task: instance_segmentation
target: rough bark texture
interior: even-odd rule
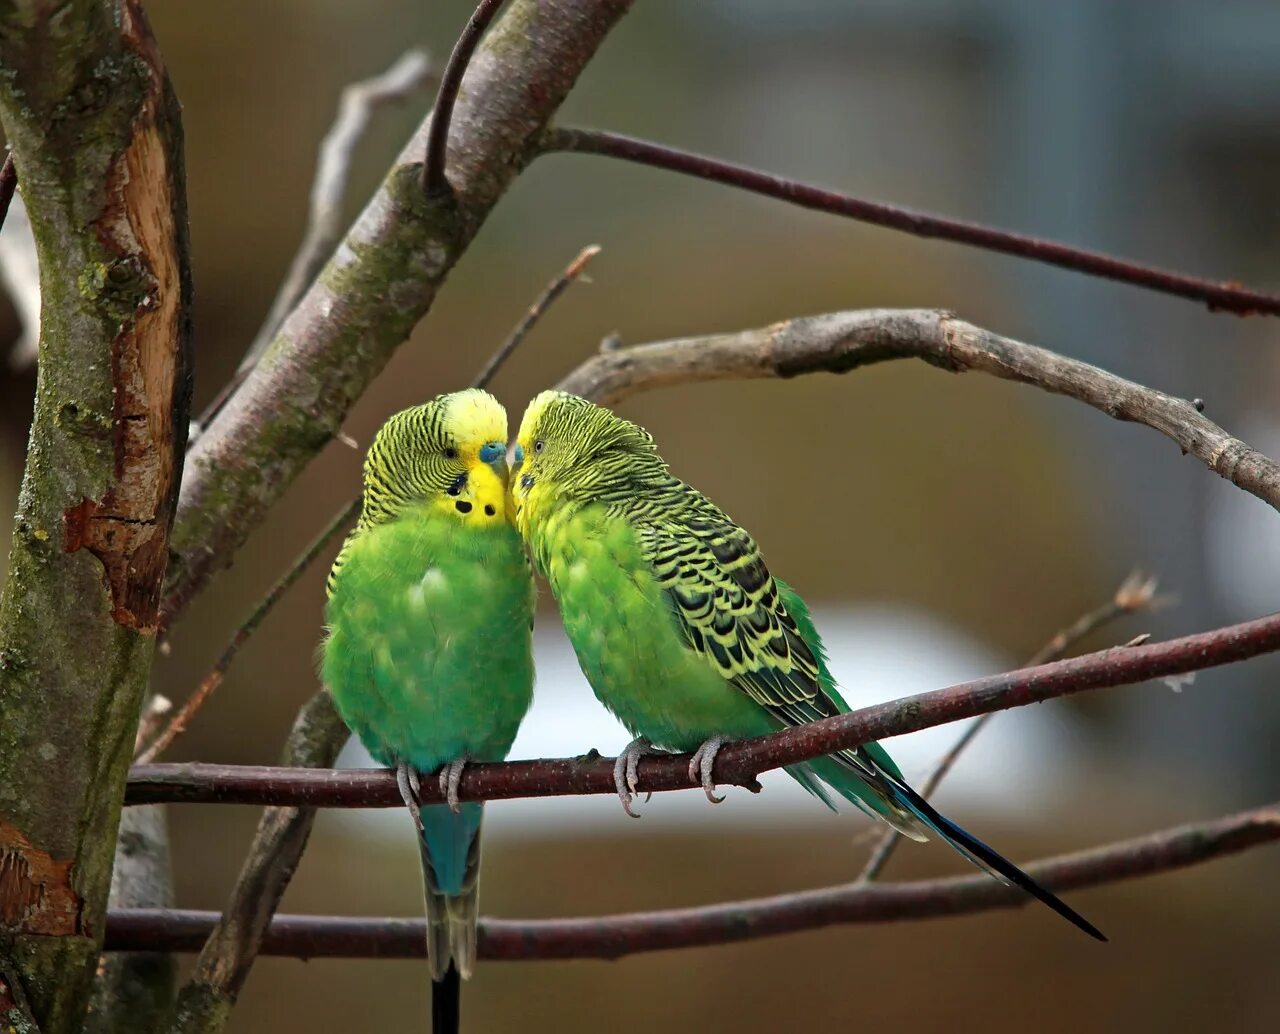
[[[186,218],[178,108],[148,26],[135,0],[77,0],[59,5],[30,0],[0,9],[0,110],[36,239],[41,268],[42,322],[37,399],[0,617],[0,960],[15,973],[45,1034],[79,1030],[103,932],[116,832],[137,717],[151,663],[169,531],[180,479],[189,394]]]
[[[214,573],[229,564],[233,554],[294,478],[339,429],[350,408],[431,305],[441,284],[512,180],[534,155],[540,134],[611,27],[627,12],[632,0],[515,0],[472,59],[452,120],[447,170],[453,193],[424,195],[421,165],[429,119],[414,136],[331,260],[286,320],[255,369],[193,447],[173,538],[173,557],[164,611],[167,625]]]
[[[171,1006],[176,987],[176,960],[170,952],[156,951],[129,955],[103,954],[83,1034],[152,1034],[160,1030]],[[121,819],[109,901],[111,911],[135,908],[171,908],[173,904],[170,858],[165,810],[161,805],[127,809]]]

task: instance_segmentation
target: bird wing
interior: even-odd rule
[[[685,493],[679,505],[666,506],[634,522],[642,551],[669,600],[672,611],[689,647],[708,660],[724,677],[787,725],[803,724],[842,711],[823,688],[819,661],[788,609],[751,536],[695,490],[683,485]]]

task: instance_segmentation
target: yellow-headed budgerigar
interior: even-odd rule
[[[506,413],[486,392],[468,389],[392,415],[378,433],[365,460],[362,511],[330,574],[321,673],[342,717],[377,761],[396,770],[402,795],[420,830],[436,1030],[457,1028],[458,978],[471,975],[476,955],[477,885],[482,804],[458,802],[457,791],[467,761],[504,760],[532,699],[531,632],[535,593],[528,561],[508,510]],[[436,771],[449,803],[418,808],[418,774]]]
[[[602,407],[563,392],[547,391],[530,402],[519,431],[511,483],[517,523],[535,561],[550,583],[581,666],[598,699],[637,737],[618,759],[614,774],[619,796],[629,814],[638,758],[655,746],[694,753],[689,774],[715,802],[712,768],[717,750],[724,741],[760,735],[849,710],[827,667],[823,645],[803,600],[785,583],[772,577],[752,537],[696,490],[672,476],[647,431]],[[966,858],[1004,882],[1017,885],[1096,938],[1105,939],[1095,927],[1002,856],[946,818],[906,784],[898,767],[879,744],[869,743],[786,769],[805,789],[832,807],[830,790],[917,841],[935,833]]]

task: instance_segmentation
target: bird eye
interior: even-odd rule
[[[450,447],[446,447],[443,451],[444,458],[452,460],[458,458],[458,452],[456,448]]]
[[[536,440],[534,444],[534,449],[535,453],[540,453],[544,450],[545,444],[545,440]]]

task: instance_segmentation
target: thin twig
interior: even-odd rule
[[[134,755],[134,762],[154,760],[154,755],[147,752],[147,746],[157,734],[165,720],[172,710],[172,701],[164,695],[156,693],[149,697],[144,703],[135,736]]]
[[[279,601],[309,567],[359,514],[361,499],[358,494],[335,516],[321,533],[281,576],[246,619],[236,630],[224,651],[185,704],[173,717],[160,735],[136,760],[140,763],[151,762],[163,752],[186,727],[205,702],[221,685],[229,668],[244,645]],[[583,249],[558,277],[553,280],[536,300],[472,381],[471,387],[484,388],[507,362],[548,309],[570,284],[580,278],[586,266],[601,250],[599,246],[592,245]]]
[[[1035,667],[1061,658],[1073,646],[1098,629],[1121,617],[1154,607],[1159,601],[1155,594],[1157,585],[1156,578],[1146,578],[1136,570],[1126,578],[1107,602],[1085,614],[1069,627],[1058,632],[1026,662],[1026,667]],[[996,713],[989,712],[980,716],[969,724],[919,787],[919,793],[926,799],[931,797],[964,752]],[[859,877],[858,882],[870,882],[878,877],[894,852],[901,839],[896,830],[886,827]]]
[[[468,65],[485,31],[505,0],[481,0],[456,43],[441,79],[427,138],[423,169],[423,183],[425,192],[429,195],[449,193],[450,189],[445,173],[449,129],[455,104]]]
[[[1120,686],[1215,667],[1280,650],[1280,613],[1251,621],[1144,646],[1113,648],[1018,671],[999,674],[872,706],[756,738],[724,745],[715,761],[714,778],[723,785],[754,786],[757,774],[862,744],[1008,708],[1022,706],[1084,691]],[[386,770],[316,770],[199,764],[138,766],[131,773],[125,802],[131,804],[170,802],[299,805],[314,807],[394,807],[402,804],[392,773]],[[458,790],[461,801],[616,793],[612,758],[572,758],[468,765]],[[639,765],[639,788],[645,792],[690,788],[687,755],[646,757]],[[421,787],[423,804],[443,800],[434,780]]]
[[[473,387],[485,388],[522,342],[547,309],[567,288],[572,282],[580,277],[586,266],[602,249],[597,245],[590,245],[583,249],[577,256],[545,289],[529,308],[523,318],[513,329],[506,340],[494,353],[473,381]]]
[[[430,63],[426,52],[415,48],[404,53],[393,65],[379,75],[347,85],[342,92],[335,121],[321,143],[309,201],[308,221],[304,237],[280,286],[266,318],[234,374],[202,413],[197,424],[202,427],[212,420],[264,352],[287,315],[323,267],[341,237],[343,209],[353,157],[378,108],[402,100],[431,81]]]
[[[1094,366],[981,329],[941,310],[860,310],[798,318],[747,331],[642,345],[604,352],[583,363],[559,384],[562,389],[607,404],[648,388],[710,380],[793,376],[817,372],[845,373],[863,366],[894,359],[915,358],[952,373],[977,371],[1076,399],[1115,419],[1145,424],[1168,438],[1215,473],[1280,510],[1280,465],[1204,417],[1193,403],[1122,378]]]
[[[1023,906],[1033,899],[982,875],[880,884],[853,883],[784,895],[697,907],[583,918],[538,920],[481,919],[478,955],[488,960],[577,959],[615,959],[637,953],[730,943],[846,924],[897,922]],[[1187,825],[1028,865],[1027,871],[1046,886],[1060,893],[1186,868],[1280,840],[1280,803],[1205,822]],[[423,957],[426,943],[422,919],[276,915],[261,945],[261,954],[293,957],[392,958]],[[105,946],[108,951],[195,951],[218,916],[211,912],[140,909],[114,911],[108,917]]]
[[[6,154],[3,164],[0,168],[0,229],[2,229],[17,185],[17,175],[12,153]]]
[[[921,236],[947,240],[1031,260],[1204,303],[1213,311],[1225,311],[1240,315],[1261,314],[1280,315],[1280,296],[1248,289],[1236,283],[1209,280],[1145,266],[1099,253],[1031,236],[854,197],[759,170],[608,131],[553,126],[544,137],[542,153],[567,152],[600,155],[656,167],[779,199],[799,206]]]
[[[257,630],[267,615],[310,565],[358,514],[361,500],[358,496],[348,507],[336,515],[322,532],[280,577],[258,603],[247,619],[238,627],[224,650],[192,695],[172,717],[163,730],[137,758],[138,764],[151,762],[170,746],[208,699],[221,685],[229,668],[244,645]]]

